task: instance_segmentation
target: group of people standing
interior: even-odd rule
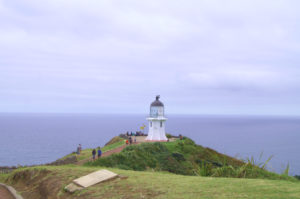
[[[97,152],[97,158],[100,158],[102,155],[102,151],[100,147],[98,147],[96,152],[96,150],[97,149],[93,149],[92,151],[92,155],[94,161],[96,158],[96,154]],[[80,143],[77,148],[76,153],[77,155],[81,155],[80,154],[82,150],[82,147]]]
[[[97,150],[97,156],[98,160],[102,155],[102,152],[100,147],[98,147]],[[92,150],[93,162],[96,158],[96,149],[94,149]]]
[[[147,135],[142,132],[141,131],[131,132],[129,134],[128,130],[125,135],[128,136],[143,136]]]
[[[133,140],[131,136],[127,139],[126,140],[126,145],[130,144],[130,146],[133,142]],[[136,137],[134,137],[134,143],[136,143]]]

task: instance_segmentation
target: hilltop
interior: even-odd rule
[[[291,180],[295,180],[295,179],[286,175],[281,175],[268,171],[265,169],[267,162],[260,164],[255,164],[255,160],[251,159],[244,161],[234,158],[218,152],[212,149],[198,145],[192,140],[186,137],[181,140],[177,139],[172,142],[164,142],[144,143],[136,145],[132,145],[127,147],[119,153],[115,154],[93,161],[86,162],[84,166],[101,166],[140,171],[150,170],[157,171],[166,171],[177,174],[186,175],[222,177],[251,178],[283,179]]]

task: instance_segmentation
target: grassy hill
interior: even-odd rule
[[[13,186],[26,199],[42,199],[46,198],[51,199],[67,199],[76,198],[81,199],[116,198],[208,198],[217,198],[221,199],[230,198],[254,198],[252,199],[267,198],[277,199],[288,198],[300,198],[300,181],[285,174],[280,175],[265,170],[265,163],[257,165],[253,160],[242,161],[195,144],[192,140],[186,138],[183,140],[176,140],[175,142],[157,143],[144,143],[126,147],[122,152],[103,157],[93,162],[87,162],[84,166],[74,165],[50,166],[42,166],[18,168],[11,173],[7,174],[0,173],[0,182]],[[88,188],[78,191],[72,194],[65,191],[63,188],[77,178],[104,168],[112,171],[124,177],[97,184]],[[109,151],[124,146],[124,140],[115,136],[102,150]],[[78,158],[81,161],[85,162],[91,159],[91,149],[85,149]],[[75,154],[70,154],[61,159],[63,159],[71,156]]]
[[[124,139],[119,137],[120,136],[117,136],[113,138],[103,147],[101,149],[103,153],[119,147],[123,145],[125,145],[125,143]],[[91,158],[92,150],[94,149],[86,149],[82,150],[80,155],[78,156],[77,157],[78,161],[86,160]],[[68,157],[76,155],[76,152],[73,152],[61,158],[61,160],[68,158]]]
[[[296,180],[296,179],[287,175],[281,175],[267,171],[265,168],[267,162],[257,166],[253,160],[245,162],[217,152],[211,149],[197,145],[190,139],[186,138],[183,140],[178,140],[174,142],[156,143],[144,143],[137,145],[133,145],[126,148],[120,153],[99,159],[93,162],[87,162],[85,166],[103,166],[130,170],[143,171],[147,170],[162,171],[166,171],[177,174],[202,176],[223,177],[250,178],[258,178],[279,179]]]
[[[300,198],[300,183],[283,180],[251,179],[229,178],[221,178],[177,175],[166,172],[138,171],[133,171],[112,168],[108,169],[127,178],[113,180],[95,185],[86,189],[70,194],[62,189],[74,179],[81,176],[102,168],[103,167],[87,167],[68,165],[66,166],[44,166],[19,169],[10,174],[0,174],[0,181],[13,186],[22,194],[25,199],[32,198],[38,199],[41,198],[56,198],[63,199],[76,198],[81,199],[116,198],[186,198],[199,198],[203,199],[207,198],[211,199],[215,198],[222,199],[228,198],[232,199],[237,198],[261,199],[270,198],[274,199],[291,198]]]

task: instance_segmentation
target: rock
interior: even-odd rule
[[[78,190],[82,190],[83,188],[73,183],[71,183],[64,188],[64,189],[69,192],[72,193]]]
[[[127,179],[128,177],[129,176],[118,175],[119,178],[123,180],[123,179]]]

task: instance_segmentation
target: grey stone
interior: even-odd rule
[[[73,183],[71,183],[64,188],[64,189],[69,192],[72,193],[78,190],[82,190],[83,188]]]
[[[117,174],[107,170],[103,169],[104,170],[101,170],[91,173],[87,175],[74,180],[72,181],[76,184],[82,187],[86,188],[93,185],[104,181],[109,180],[118,176]]]

